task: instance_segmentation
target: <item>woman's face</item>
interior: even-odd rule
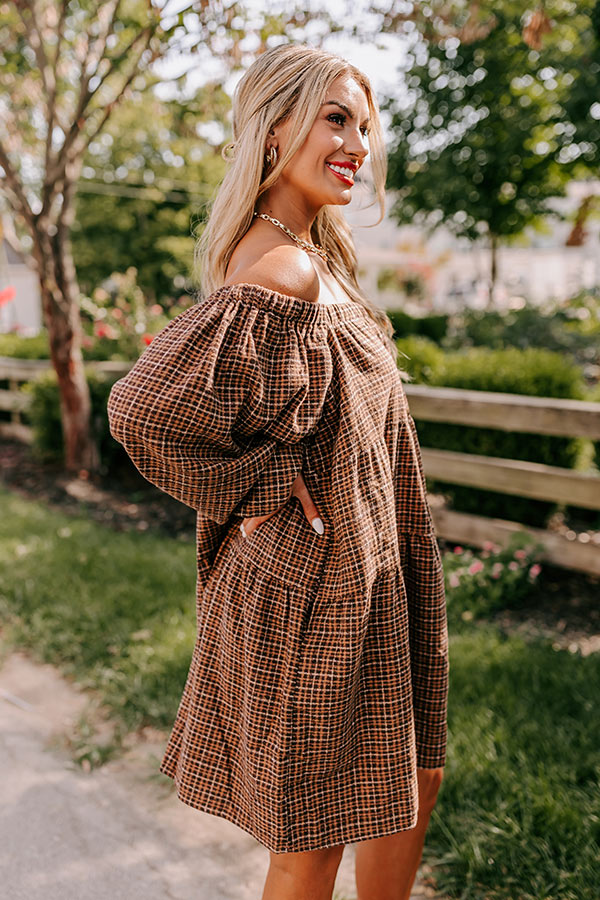
[[[346,204],[350,202],[355,173],[363,163],[368,151],[369,110],[365,92],[357,81],[349,75],[342,75],[333,81],[326,93],[324,102],[304,143],[282,171],[276,184],[269,193],[275,194],[278,190],[284,190],[292,202],[306,204],[307,209],[314,211],[327,204]],[[270,134],[268,146],[276,145],[280,159],[289,141],[289,119],[274,128]]]

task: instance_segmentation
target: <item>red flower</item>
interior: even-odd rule
[[[111,325],[96,321],[94,324],[94,331],[95,335],[99,338],[105,338],[114,340],[118,337],[118,333]]]
[[[0,291],[0,307],[12,301],[16,295],[16,290],[14,286],[8,286]]]
[[[148,333],[145,333],[142,337],[143,340],[146,345],[149,345],[152,341],[154,336]]]
[[[107,337],[108,331],[107,326],[100,322],[94,322],[94,332],[98,338],[102,338]]]

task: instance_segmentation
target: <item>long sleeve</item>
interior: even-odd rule
[[[435,536],[421,535],[408,535],[404,537],[405,579],[408,596],[409,624],[409,635],[413,692],[413,705],[418,767],[433,768],[445,765],[447,726],[447,704],[449,669],[447,621],[441,557]]]
[[[177,315],[153,340],[128,373],[112,386],[107,405],[110,433],[121,443],[144,478],[214,522],[225,523],[232,514],[255,515],[270,512],[286,500],[302,465],[302,439],[316,427],[331,378],[332,364],[325,331],[302,328],[263,307],[241,299],[235,290],[219,289],[216,301],[209,298]]]
[[[418,767],[433,768],[445,765],[447,729],[447,700],[449,680],[449,649],[443,564],[428,503],[422,457],[414,419],[408,413],[406,426],[411,448],[410,454],[403,454],[403,459],[409,458],[416,467],[411,478],[407,477],[405,468],[401,470],[401,478],[412,485],[412,493],[403,495],[401,502],[414,510],[412,522],[400,517],[400,542],[409,613],[409,637],[413,693],[413,705]]]

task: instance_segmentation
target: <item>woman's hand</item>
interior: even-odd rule
[[[318,534],[323,534],[324,527],[318,511],[308,491],[307,487],[301,474],[299,474],[295,480],[292,486],[291,496],[296,496],[300,500],[305,514],[309,522]],[[243,535],[247,537],[264,522],[286,505],[284,504],[269,514],[262,516],[244,518],[240,526]]]

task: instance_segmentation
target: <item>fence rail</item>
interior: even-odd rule
[[[411,414],[415,419],[498,429],[514,432],[600,439],[600,403],[420,385],[405,384]],[[586,473],[530,462],[422,447],[424,471],[429,478],[533,499],[546,500],[600,511],[600,473]],[[526,531],[543,546],[542,558],[557,565],[600,576],[600,533],[591,537],[586,531],[580,534],[570,531],[565,534],[509,521],[460,512],[433,503],[432,516],[439,537],[480,547],[488,540],[504,546],[514,531]]]
[[[600,441],[600,403],[410,384],[404,384],[412,416],[416,419],[528,433],[586,438]],[[484,456],[423,447],[422,454],[425,474],[432,479],[539,500],[550,501],[600,511],[600,473],[585,473],[526,461]],[[563,567],[600,575],[600,535],[562,533],[526,526],[521,523],[459,512],[439,505],[437,496],[432,503],[432,514],[438,537],[480,547],[488,540],[504,546],[515,531],[525,531],[543,546],[542,559]],[[32,380],[50,369],[47,360],[21,360],[0,356],[0,379],[9,381],[9,389],[0,391],[0,409],[11,411],[11,422],[0,423],[0,435],[31,442],[31,429],[22,422],[21,414],[27,409],[29,398],[18,390],[19,383]],[[132,365],[128,362],[87,362],[85,367],[119,376],[124,375]]]
[[[494,428],[503,430],[560,436],[581,436],[600,440],[600,403],[516,394],[410,384],[404,384],[405,390],[410,402],[411,415],[416,419]]]

